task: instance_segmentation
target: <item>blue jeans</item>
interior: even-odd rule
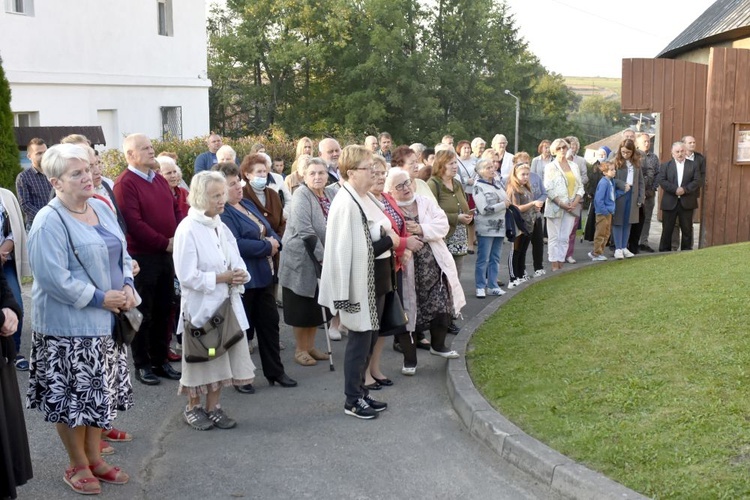
[[[503,237],[498,237],[482,236],[478,235],[477,256],[475,271],[475,281],[477,289],[494,288],[498,288],[498,272],[502,249]]]
[[[612,225],[612,233],[616,249],[626,249],[630,232],[631,224],[629,224],[632,199],[632,191],[629,191],[623,195],[625,199],[623,218],[623,225]]]
[[[20,284],[16,272],[15,261],[9,259],[3,266],[3,273],[16,301],[21,309],[23,311],[23,305]],[[13,335],[13,339],[17,353],[20,353],[21,339],[21,335],[23,328],[23,315],[19,316],[18,327],[16,331]]]

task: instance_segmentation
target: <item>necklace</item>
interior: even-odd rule
[[[62,206],[67,210],[72,213],[82,215],[86,213],[89,207],[89,206],[88,202],[85,202],[85,207],[82,211],[78,211],[73,209],[69,207],[58,198],[59,201]]]

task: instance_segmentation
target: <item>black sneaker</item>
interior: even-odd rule
[[[366,403],[376,412],[380,412],[386,410],[388,406],[388,404],[384,402],[380,402],[373,399],[368,395],[363,398]]]
[[[345,406],[345,414],[358,418],[363,419],[372,419],[377,418],[378,415],[376,411],[366,402],[364,398],[359,398],[354,404],[346,403]]]

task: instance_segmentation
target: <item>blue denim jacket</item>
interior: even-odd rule
[[[40,334],[64,337],[94,337],[112,335],[112,313],[105,309],[89,305],[96,289],[87,275],[86,270],[99,288],[105,292],[110,290],[110,272],[108,251],[105,243],[94,228],[74,219],[60,203],[57,197],[39,211],[33,222],[28,239],[29,258],[34,279],[32,290],[32,329]],[[132,278],[131,259],[126,250],[125,238],[120,229],[115,215],[104,202],[91,198],[88,203],[96,212],[101,225],[121,240],[123,247],[122,265],[125,279]],[[66,226],[81,262],[87,267],[84,271],[70,246]]]

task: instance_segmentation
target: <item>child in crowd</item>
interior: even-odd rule
[[[511,204],[516,206],[520,212],[527,228],[533,229],[538,214],[544,203],[534,199],[530,182],[530,170],[531,157],[525,152],[520,152],[514,156],[514,166],[512,174],[509,178],[506,192]],[[531,235],[520,231],[514,240],[509,261],[510,280],[507,288],[514,288],[528,280],[525,270],[526,255],[531,239]]]
[[[603,175],[597,186],[593,202],[596,216],[596,225],[593,251],[587,254],[594,261],[604,261],[608,258],[603,255],[604,249],[610,237],[611,231],[612,217],[615,210],[615,186],[613,180],[616,172],[615,165],[609,161],[604,161],[598,165]]]

